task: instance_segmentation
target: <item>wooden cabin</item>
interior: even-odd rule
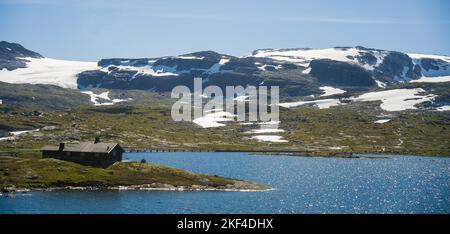
[[[60,143],[59,146],[45,146],[41,149],[43,158],[53,158],[73,162],[84,165],[96,167],[102,167],[104,168],[117,162],[122,160],[123,150],[119,144],[115,143],[101,143],[98,138],[93,142],[86,142],[75,144],[70,144]]]

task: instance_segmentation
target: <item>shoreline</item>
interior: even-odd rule
[[[180,149],[157,149],[159,150],[144,148],[133,148],[133,151],[128,148],[125,153],[129,154],[130,153],[246,153],[254,155],[278,156],[280,155],[287,156],[310,157],[337,158],[377,158],[389,158],[385,156],[396,156],[419,157],[431,157],[446,158],[450,158],[450,155],[441,155],[419,154],[407,154],[404,152],[363,152],[365,153],[357,152],[350,152],[328,151],[305,151],[283,150],[208,150]]]
[[[91,167],[56,159],[20,158],[9,157],[5,158],[0,157],[0,193],[25,192],[36,190],[74,189],[81,190],[140,190],[175,191],[263,191],[271,188],[269,186],[250,181],[223,177],[215,175],[202,174],[157,164],[151,164],[139,162],[118,162],[106,168],[101,168]]]
[[[125,191],[152,191],[183,192],[200,192],[204,191],[219,192],[265,192],[270,191],[275,189],[273,188],[255,183],[251,183],[256,187],[254,188],[227,188],[216,187],[196,185],[188,186],[175,186],[168,184],[156,183],[150,184],[119,186],[108,186],[104,187],[94,186],[68,186],[60,187],[38,188],[6,188],[7,191],[1,191],[0,196],[7,196],[21,194],[25,194],[36,191],[50,192],[55,191],[69,191],[73,190],[92,191],[116,191],[120,192]]]
[[[316,158],[332,158],[353,159],[391,159],[390,157],[383,155],[369,156],[356,154],[350,155],[344,155],[346,154],[340,155],[329,155],[325,156],[319,155],[310,155],[291,153],[250,153],[250,155],[257,156],[284,156],[295,157]]]

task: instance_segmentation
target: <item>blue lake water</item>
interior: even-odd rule
[[[11,197],[0,196],[0,213],[446,213],[450,213],[450,158],[417,157],[413,156],[391,156],[387,159],[368,159],[322,158],[278,156],[260,156],[243,153],[130,153],[124,155],[124,159],[133,160],[145,159],[149,162],[172,166],[200,173],[250,180],[269,185],[275,189],[270,191],[260,192],[213,192],[197,191],[193,192],[159,191],[60,191],[44,192],[37,191]]]

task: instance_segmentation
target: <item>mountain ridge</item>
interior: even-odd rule
[[[0,60],[0,81],[12,83],[41,83],[52,84],[67,88],[87,89],[92,88],[121,89],[136,89],[166,92],[178,85],[193,86],[193,78],[201,77],[205,86],[210,85],[216,85],[222,87],[230,85],[280,85],[281,94],[286,97],[297,97],[323,94],[319,87],[332,86],[345,89],[368,90],[379,88],[384,88],[404,82],[445,82],[450,81],[450,57],[434,55],[411,54],[359,46],[353,47],[337,47],[322,49],[300,48],[274,49],[261,49],[253,51],[249,56],[238,57],[220,53],[210,50],[194,52],[176,56],[168,56],[152,58],[109,58],[101,59],[97,63],[89,62],[76,62],[61,60],[42,61],[48,59],[15,43],[1,42],[0,47],[0,56],[11,58],[7,60]],[[50,72],[62,66],[66,72],[62,74],[58,73],[50,80],[36,79],[37,74],[45,74],[47,68]],[[36,67],[36,62],[41,62],[37,71],[32,69]]]

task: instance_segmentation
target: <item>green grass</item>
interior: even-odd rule
[[[315,108],[301,108],[286,110],[281,115],[281,128],[290,130],[284,135],[288,140],[304,149],[329,150],[339,146],[343,152],[364,153],[386,153],[440,156],[450,156],[449,142],[450,134],[448,113],[438,112],[419,112],[413,111],[409,112],[389,113],[376,109],[378,105],[374,102],[354,105],[342,106],[325,110],[319,110]],[[389,118],[390,122],[382,124],[375,124],[374,121],[381,118]],[[386,117],[376,117],[381,114],[389,115]]]
[[[255,127],[244,126],[236,123],[227,123],[227,127],[204,129],[190,122],[174,122],[170,116],[171,104],[175,101],[166,93],[155,93],[143,91],[130,91],[112,90],[110,96],[114,98],[132,97],[133,101],[119,103],[113,106],[96,107],[82,104],[63,108],[48,109],[37,106],[30,107],[29,103],[10,104],[6,102],[0,106],[0,131],[36,129],[46,126],[58,126],[55,130],[38,132],[20,137],[15,142],[0,141],[0,155],[15,155],[28,157],[39,153],[37,149],[47,144],[55,145],[62,141],[69,142],[92,141],[96,135],[106,142],[117,142],[124,147],[137,148],[205,150],[263,150],[276,151],[291,150],[325,156],[346,153],[379,153],[439,156],[450,156],[449,140],[450,136],[449,112],[421,111],[386,112],[380,109],[378,102],[361,102],[321,110],[313,107],[303,107],[287,109],[280,107],[281,129],[286,130],[281,134],[289,143],[272,143],[258,142],[249,138],[250,134],[243,134]],[[436,94],[444,101],[448,99],[448,84],[403,84],[396,88],[410,88],[419,87]],[[59,106],[67,102],[66,97],[62,98],[59,89],[50,95]],[[383,124],[375,124],[374,121],[381,118],[390,118],[390,122]],[[17,88],[18,96],[30,97]],[[42,112],[42,115],[33,115],[34,111]],[[36,90],[32,95],[39,95]]]
[[[241,186],[256,189],[267,189],[264,186],[237,180],[215,176],[196,174],[186,171],[160,165],[135,162],[119,162],[105,169],[84,166],[74,163],[53,159],[24,158],[6,157],[0,157],[0,190],[5,190],[10,187],[34,189],[41,188],[48,188],[72,186],[79,186],[83,187],[88,186],[100,187],[142,185],[155,183],[172,185],[176,187],[181,186],[190,187],[194,185],[202,186],[206,186],[210,188],[235,188],[235,183],[239,182]]]

